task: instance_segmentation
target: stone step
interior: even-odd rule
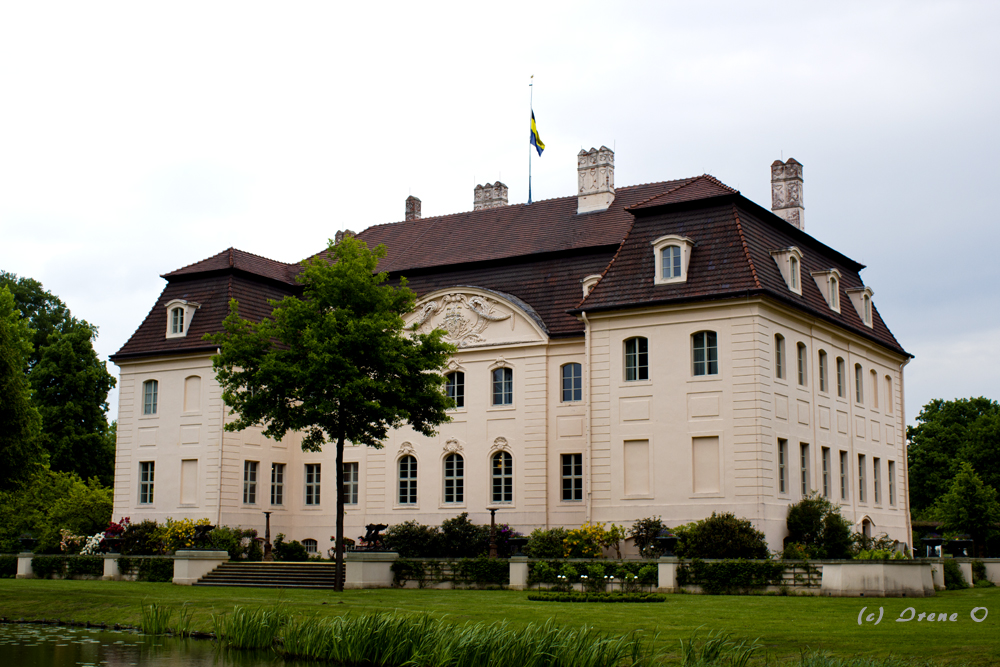
[[[331,589],[335,587],[335,564],[327,563],[224,563],[200,579],[195,585],[283,588],[304,588]]]

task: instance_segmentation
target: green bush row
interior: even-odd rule
[[[667,601],[665,595],[653,593],[625,593],[561,592],[552,593],[548,592],[529,593],[528,599],[532,601],[555,602],[570,602],[639,603],[654,603]]]
[[[17,560],[16,556],[0,556],[0,578],[13,578],[16,576],[17,568]]]
[[[49,578],[54,575],[65,576],[102,576],[104,571],[103,558],[91,556],[79,556],[77,557],[36,557],[32,559],[32,571],[37,578]]]
[[[117,559],[120,571],[124,574],[136,574],[138,581],[157,582],[171,582],[173,578],[173,559],[158,559],[122,557]]]
[[[509,584],[509,565],[506,559],[492,559],[482,556],[475,558],[466,558],[450,562],[397,559],[391,566],[394,576],[394,585],[401,586],[411,580],[417,581],[421,587],[433,582],[452,581],[460,583],[484,586],[490,585],[501,586]],[[450,575],[445,573],[451,571]]]
[[[779,561],[751,561],[743,559],[727,560],[716,562],[704,562],[699,558],[686,563],[681,563],[678,569],[678,584],[682,586],[699,585],[706,594],[746,594],[754,590],[769,586],[783,586],[783,574],[787,566]]]

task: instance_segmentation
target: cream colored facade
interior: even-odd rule
[[[867,340],[763,298],[589,315],[584,340],[551,340],[522,305],[485,290],[458,288],[424,296],[412,317],[417,322],[430,304],[451,298],[425,321],[424,328],[447,327],[446,316],[467,324],[448,338],[461,346],[448,370],[465,373],[465,403],[432,439],[403,428],[392,433],[382,450],[348,446],[344,459],[359,465],[359,503],[346,506],[347,536],[363,535],[365,523],[396,523],[412,519],[432,525],[466,511],[478,522],[488,521],[487,507],[499,508],[498,519],[524,532],[540,526],[577,526],[588,520],[630,525],[637,518],[660,515],[673,526],[727,510],[754,520],[773,548],[780,548],[787,506],[802,498],[802,476],[808,491],[824,491],[824,449],[828,450],[825,490],[859,530],[867,518],[874,534],[884,532],[905,543],[909,534],[902,397],[904,359]],[[335,520],[333,447],[322,453],[304,453],[295,434],[278,443],[261,436],[259,428],[237,433],[220,432],[219,424],[231,417],[223,406],[208,355],[122,363],[115,515],[133,518],[210,518],[213,523],[262,527],[264,511],[272,511],[272,533],[283,532],[291,539],[315,539],[321,551],[328,547]],[[695,376],[692,369],[692,335],[703,330],[717,332],[719,374]],[[489,457],[502,449],[513,457],[514,502],[492,501]],[[625,381],[623,342],[637,335],[649,340],[649,380]],[[584,463],[583,500],[562,500],[562,454],[582,454]],[[452,452],[464,456],[464,502],[444,502],[443,458]],[[408,454],[417,459],[417,503],[398,503],[398,460]],[[513,405],[491,406],[490,371],[504,366],[513,370]],[[562,402],[561,366],[573,362],[583,365],[583,401]],[[139,503],[139,462],[155,462],[153,503]],[[305,465],[321,464],[320,502],[305,504]],[[245,462],[257,462],[255,502],[243,502]],[[281,504],[272,504],[270,472],[273,464],[285,464]],[[783,380],[775,377],[775,334],[784,337],[788,369]],[[157,413],[143,416],[143,383],[158,382]],[[786,442],[785,489],[780,490],[779,439]],[[796,349],[805,345],[805,381],[799,385]],[[862,366],[863,400],[855,400],[855,364]],[[859,455],[865,456],[864,500],[859,493]],[[826,353],[825,390],[820,389],[819,351]],[[846,498],[840,499],[842,451],[846,459]],[[837,358],[844,361],[843,395],[838,395]],[[477,315],[475,304],[488,303],[493,322]],[[880,489],[875,500],[876,460]]]

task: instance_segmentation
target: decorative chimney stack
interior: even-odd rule
[[[600,149],[582,150],[578,153],[578,214],[606,210],[611,204],[615,198],[614,181],[614,152],[603,145]]]
[[[405,200],[405,220],[407,221],[419,219],[421,218],[421,200],[411,195]]]
[[[804,230],[803,179],[803,165],[793,158],[789,158],[786,162],[774,161],[771,166],[772,204],[772,211],[777,215],[796,227]]]
[[[508,187],[499,181],[493,184],[477,185],[474,191],[474,211],[477,210],[501,207],[508,205]]]

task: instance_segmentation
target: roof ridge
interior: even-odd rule
[[[739,194],[739,191],[725,184],[710,174],[705,173],[691,178],[686,182],[668,191],[653,196],[629,206],[626,210],[631,210],[643,208],[647,204],[652,202],[657,199],[664,198],[679,191],[702,181],[707,181],[720,187],[731,194]]]
[[[646,203],[654,200],[662,196],[673,193],[689,185],[701,178],[700,176],[698,177],[693,177],[685,183],[682,183],[671,189],[654,195],[632,205],[628,208],[633,208],[638,207]]]
[[[733,213],[737,229],[742,245],[745,254],[757,289],[763,289],[755,268],[743,230],[737,207],[734,203],[733,206]]]

